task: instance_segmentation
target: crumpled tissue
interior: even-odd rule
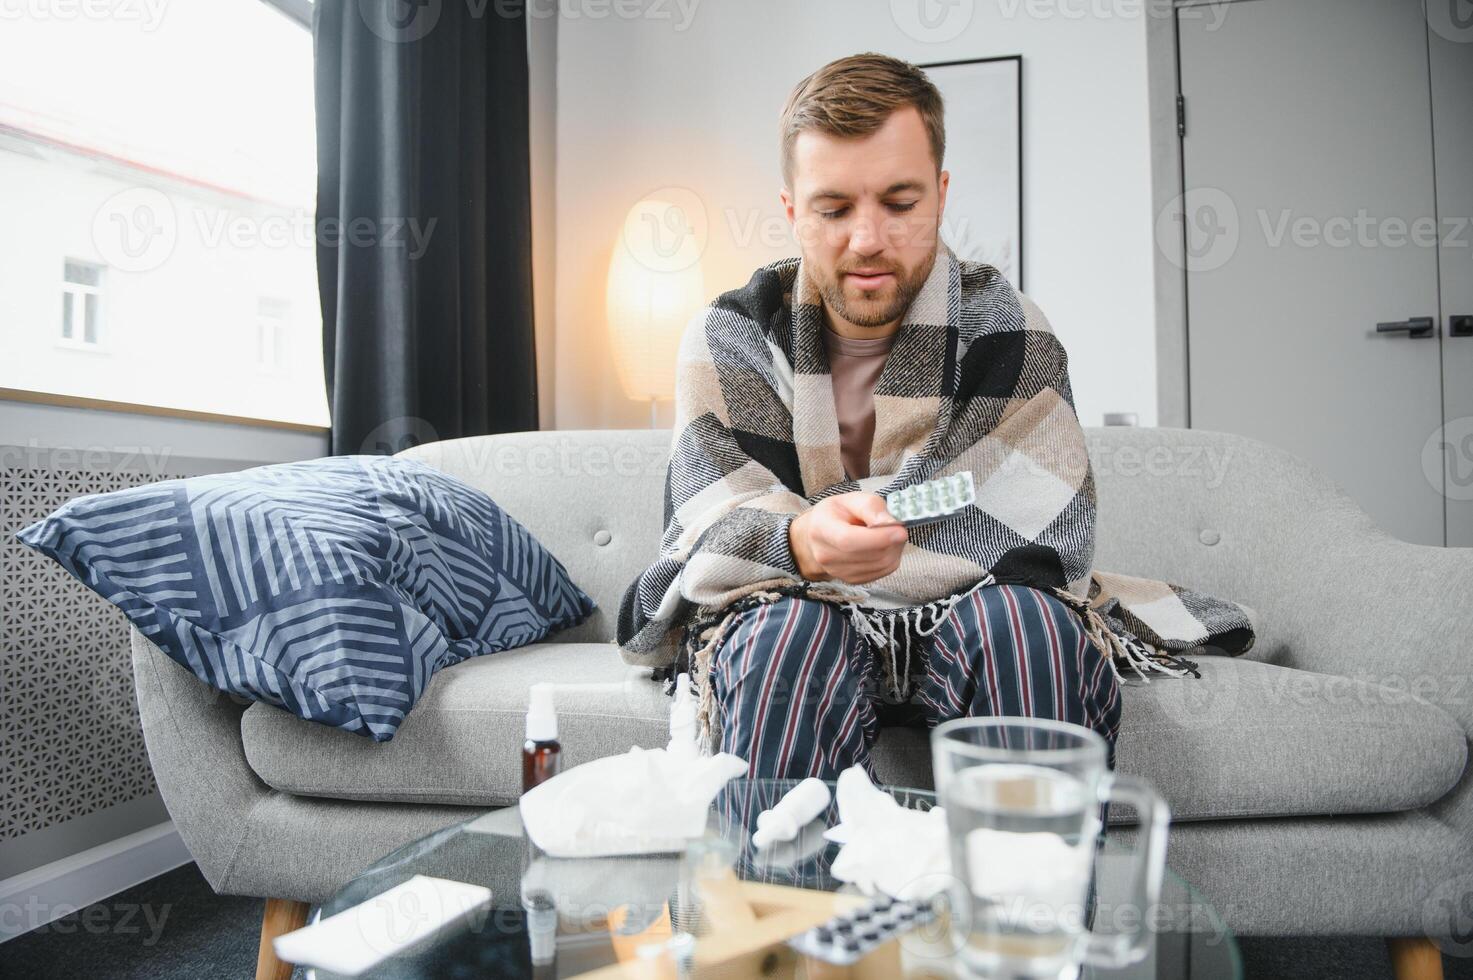
[[[874,786],[861,766],[854,766],[839,774],[835,795],[840,822],[823,836],[842,845],[829,870],[836,879],[857,885],[867,896],[879,892],[899,900],[927,900],[949,887],[951,866],[945,810],[938,806],[927,811],[905,808],[889,793]]]
[[[696,704],[687,674],[680,674],[671,715],[671,739],[665,749],[643,750],[637,747],[622,755],[602,758],[569,769],[526,792],[520,799],[521,818],[529,839],[551,857],[599,857],[667,853],[683,850],[689,841],[704,834],[712,801],[728,780],[747,774],[747,761],[730,754],[703,755],[696,734]]]
[[[643,750],[636,747],[625,754],[596,760],[568,769],[522,795],[520,805],[524,828],[534,844],[553,857],[594,857],[662,853],[683,850],[689,839],[702,836],[707,825],[709,807],[717,792],[730,780],[747,772],[747,762],[727,753],[706,757],[663,749]]]

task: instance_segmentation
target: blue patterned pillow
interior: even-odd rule
[[[55,560],[79,581],[119,607],[161,649],[212,687],[282,707],[304,718],[388,741],[437,670],[462,660],[523,645],[582,620],[595,606],[556,559],[485,494],[417,461],[379,456],[347,456],[260,467],[236,473],[203,476],[78,498],[18,534],[21,541]]]

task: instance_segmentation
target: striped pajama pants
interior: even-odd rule
[[[882,720],[881,695],[887,686],[880,662],[838,608],[813,600],[788,598],[740,612],[713,656],[710,677],[720,725],[720,750],[747,759],[751,776],[786,778],[818,777],[832,779],[849,766],[860,764],[875,778],[869,754]],[[913,652],[912,712],[928,726],[962,716],[1025,716],[1066,721],[1089,727],[1106,738],[1112,766],[1121,705],[1117,679],[1109,663],[1084,634],[1077,616],[1055,597],[1024,586],[998,585],[975,590],[954,606],[937,631]]]

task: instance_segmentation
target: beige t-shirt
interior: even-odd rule
[[[875,421],[873,391],[897,334],[873,339],[854,339],[841,336],[825,325],[823,335],[828,354],[836,412],[839,426],[842,462],[850,478],[857,479],[869,476],[869,458],[874,435]]]

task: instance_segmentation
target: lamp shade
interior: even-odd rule
[[[654,197],[642,200],[629,211],[615,243],[608,273],[606,307],[614,364],[623,390],[630,399],[655,400],[673,398],[676,360],[681,335],[690,317],[706,303],[704,280],[700,257],[704,244],[704,214],[694,221],[690,202]]]

